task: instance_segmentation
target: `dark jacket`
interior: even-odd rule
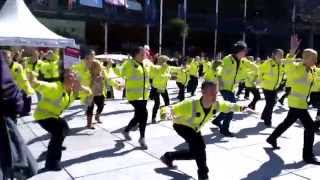
[[[23,108],[23,100],[21,92],[12,78],[11,73],[8,66],[1,57],[1,52],[0,55],[0,118],[0,179],[6,179],[7,176],[11,177],[18,172],[22,173],[21,175],[26,177],[30,177],[36,174],[37,164],[32,155],[25,144],[23,139],[18,130],[12,118],[16,117],[16,115],[22,112]],[[4,178],[1,176],[5,176]]]

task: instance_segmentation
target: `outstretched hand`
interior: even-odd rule
[[[300,39],[299,38],[297,34],[293,35],[292,34],[290,41],[290,54],[294,55],[294,53],[295,55],[300,45],[302,40]]]

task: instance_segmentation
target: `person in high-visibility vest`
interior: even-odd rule
[[[33,88],[40,93],[42,97],[36,108],[33,116],[36,122],[44,129],[51,134],[51,138],[49,143],[48,148],[45,166],[45,170],[50,171],[58,171],[62,169],[60,162],[61,162],[62,150],[63,149],[62,145],[65,138],[68,132],[69,128],[68,124],[64,119],[60,117],[63,111],[69,107],[73,101],[79,94],[83,97],[92,95],[90,89],[84,86],[80,85],[80,82],[76,79],[76,75],[72,72],[68,70],[64,72],[63,81],[51,82],[46,82],[37,80],[31,72],[28,77]]]
[[[43,62],[40,58],[39,60],[39,52],[37,50],[33,50],[32,52],[32,56],[31,57],[27,57],[23,58],[24,60],[23,59],[25,66],[24,64],[26,71],[27,72],[33,72],[37,74],[39,74],[40,68]]]
[[[313,87],[318,84],[316,70],[316,66],[318,54],[315,50],[311,49],[305,49],[302,54],[303,58],[303,62],[292,62],[293,60],[286,59],[286,63],[290,72],[295,72],[293,73],[287,73],[287,79],[292,82],[291,87],[291,92],[288,98],[289,111],[286,118],[284,120],[273,132],[266,140],[274,149],[279,149],[277,142],[277,138],[279,137],[291,126],[299,119],[302,123],[305,129],[304,132],[303,157],[303,160],[307,163],[315,164],[320,165],[320,162],[316,158],[313,152],[313,147],[315,132],[315,124],[312,119],[308,111],[308,102],[307,102]],[[292,58],[296,52],[301,42],[296,35],[291,37],[291,44],[290,57]]]
[[[244,41],[239,41],[233,45],[233,53],[224,57],[222,61],[221,69],[218,76],[219,78],[219,84],[220,92],[224,100],[234,103],[236,102],[234,91],[236,85],[240,80],[244,79],[243,75],[246,74],[247,66],[252,65],[252,62],[241,60],[247,55],[247,45]],[[233,111],[228,113],[220,113],[212,123],[220,128],[220,133],[228,137],[232,137],[234,136],[229,130],[230,123],[233,117]]]
[[[220,66],[222,63],[222,61],[218,60],[215,61],[210,63],[207,68],[204,75],[204,79],[207,81],[219,82],[218,81],[218,75],[221,70]]]
[[[26,72],[22,65],[17,62],[14,62],[11,55],[11,51],[7,51],[7,50],[3,52],[4,56],[4,60],[8,63],[13,78],[16,82],[18,86],[22,91],[24,102],[24,109],[23,113],[20,114],[20,116],[28,116],[31,110],[31,102],[32,104],[31,96],[34,92],[34,91],[29,82],[27,78]]]
[[[40,77],[42,78],[41,80],[48,82],[54,82],[59,81],[61,80],[60,73],[60,57],[58,53],[59,52],[54,52],[51,50],[49,50],[46,55],[45,58],[46,59],[42,64],[40,67]]]
[[[175,105],[163,108],[161,116],[165,119],[173,120],[173,127],[176,132],[184,139],[189,146],[189,149],[185,150],[181,150],[173,152],[167,152],[160,158],[162,162],[170,168],[174,167],[173,161],[178,160],[195,160],[197,164],[198,168],[198,179],[207,179],[209,178],[208,174],[209,170],[206,161],[206,153],[205,149],[206,147],[205,143],[201,134],[201,130],[205,124],[209,122],[215,117],[217,113],[222,112],[228,112],[243,111],[245,108],[235,104],[224,101],[217,101],[217,85],[213,82],[209,81],[205,81],[202,85],[201,89],[202,97],[198,98],[194,98],[185,100]]]
[[[158,61],[156,66],[154,66],[153,71],[151,71],[152,84],[154,88],[154,93],[153,97],[154,101],[154,105],[152,113],[152,123],[156,123],[156,118],[160,105],[160,95],[161,95],[164,101],[166,107],[170,104],[170,101],[167,89],[167,84],[171,77],[170,73],[170,69],[167,63],[169,61],[169,57],[165,56],[161,55],[163,56],[159,56]]]
[[[266,104],[263,111],[261,115],[261,118],[264,122],[266,126],[271,127],[272,123],[272,115],[273,109],[276,103],[278,89],[281,83],[284,76],[285,69],[285,65],[283,63],[284,51],[280,49],[275,49],[272,54],[272,58],[263,62],[264,63],[260,65],[259,72],[259,79],[261,82],[261,87],[263,90],[264,95],[266,103]]]
[[[248,59],[244,59],[244,61],[249,61],[253,62],[253,64],[253,65],[247,67],[247,72],[245,76],[245,87],[248,91],[252,93],[254,97],[253,98],[251,102],[249,103],[248,107],[251,109],[255,110],[256,104],[260,99],[261,99],[259,90],[256,87],[256,85],[258,77],[258,65],[257,65],[252,61],[254,61],[254,58],[251,56],[250,56],[246,58]]]
[[[190,75],[190,80],[189,80],[187,89],[191,94],[191,96],[194,96],[198,85],[199,70],[200,62],[200,57],[196,57],[191,60],[187,66],[188,71]]]
[[[128,140],[132,138],[129,135],[129,131],[139,123],[140,137],[139,142],[142,148],[146,149],[148,148],[145,139],[145,131],[147,123],[148,115],[147,107],[147,102],[149,98],[150,88],[150,81],[149,83],[150,75],[150,68],[152,67],[148,62],[144,61],[144,47],[138,47],[134,49],[132,55],[133,59],[126,60],[120,67],[116,67],[115,71],[125,80],[126,97],[129,102],[134,108],[134,116],[127,126],[123,132],[124,137]]]
[[[170,66],[170,72],[176,76],[176,83],[179,89],[179,90],[178,94],[177,99],[179,99],[179,101],[183,101],[185,98],[185,89],[187,85],[190,78],[188,70],[186,67],[186,63],[184,62],[183,62],[180,67]]]

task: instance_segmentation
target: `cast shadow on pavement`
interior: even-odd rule
[[[271,180],[272,178],[277,176],[281,174],[282,169],[286,168],[285,167],[285,165],[283,159],[275,153],[274,153],[272,148],[264,148],[264,149],[266,153],[269,157],[269,160],[264,163],[256,170],[248,174],[247,177],[246,177],[240,180],[256,180],[260,179],[267,180]]]
[[[90,161],[101,158],[113,157],[122,156],[136,150],[141,150],[141,147],[136,147],[132,148],[132,149],[117,153],[119,151],[125,147],[125,143],[124,145],[125,140],[115,140],[116,144],[115,142],[114,148],[110,149],[108,149],[92,153],[84,155],[83,156],[72,159],[71,159],[64,161],[61,163],[63,167],[67,167],[73,165],[73,164],[82,163],[89,161]]]
[[[75,136],[88,135],[90,134],[82,133],[78,133],[80,132],[87,129],[86,127],[80,127],[78,128],[71,128],[69,131],[69,132],[67,136]],[[48,140],[52,137],[48,134],[44,134],[44,135],[37,137],[27,142],[27,145],[30,145],[39,141],[43,141]]]
[[[133,108],[132,110],[122,110],[105,113],[102,113],[101,116],[117,115],[119,114],[128,113],[134,112]]]
[[[203,135],[203,139],[204,139],[206,145],[220,143],[225,143],[230,141],[226,140],[223,140],[224,136],[220,134],[219,130],[217,129],[219,128],[211,128],[209,129],[213,132],[211,133],[213,134]],[[183,143],[182,143],[178,145],[173,149],[177,150],[183,150],[188,148],[188,146],[185,142]]]
[[[238,138],[246,138],[250,135],[261,135],[263,134],[259,133],[267,128],[264,124],[263,122],[259,122],[255,127],[253,127],[242,129],[237,133],[234,135]]]
[[[193,179],[192,177],[186,174],[180,172],[174,169],[170,168],[166,168],[168,167],[164,168],[158,168],[154,169],[155,172],[159,174],[161,174],[169,177],[168,178],[168,179],[173,180],[188,180]]]

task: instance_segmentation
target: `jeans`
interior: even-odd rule
[[[186,126],[175,124],[173,126],[176,132],[185,140],[189,147],[189,149],[176,151],[174,152],[168,152],[164,155],[166,156],[171,160],[196,160],[196,161],[198,168],[198,176],[202,178],[208,178],[208,174],[209,170],[207,166],[206,159],[206,150],[205,152],[206,147],[205,143],[201,134],[201,132],[197,132],[195,131],[191,128]]]
[[[49,143],[45,167],[47,168],[59,166],[60,164],[62,153],[62,145],[65,138],[69,130],[69,127],[67,123],[64,119],[58,118],[60,119],[52,118],[47,118],[49,119],[39,120],[38,122],[41,127],[51,134],[51,138]]]
[[[155,102],[154,104],[152,116],[152,119],[155,119],[160,106],[160,95],[161,95],[164,101],[166,107],[167,106],[171,103],[170,102],[167,90],[166,90],[163,92],[159,92],[158,88],[157,90],[156,88],[154,91],[154,102]]]
[[[89,106],[88,106],[86,114],[92,116],[93,114],[94,104],[98,105],[97,106],[97,109],[96,114],[101,114],[103,110],[104,106],[105,97],[102,95],[100,96],[94,96],[93,100]]]
[[[285,119],[274,131],[270,136],[268,139],[272,141],[277,141],[275,140],[279,137],[291,126],[299,119],[305,128],[304,133],[303,156],[303,158],[306,159],[310,158],[314,156],[313,151],[313,147],[315,130],[315,126],[313,121],[309,114],[309,113],[306,109],[302,109],[290,108],[286,118]]]
[[[222,131],[229,131],[230,121],[232,120],[233,116],[233,112],[226,113],[222,113],[222,111],[216,118],[214,121],[217,123],[221,124],[222,120],[223,121],[222,126]],[[224,100],[232,103],[236,103],[236,100],[233,92],[232,91],[222,90],[220,92],[223,97]]]
[[[263,92],[265,97],[266,104],[261,116],[261,119],[264,120],[265,124],[267,125],[271,125],[271,124],[273,109],[276,103],[277,93],[277,92],[275,89],[274,91],[266,90],[264,88]]]
[[[145,136],[145,131],[147,123],[148,116],[147,105],[147,101],[145,100],[135,100],[137,101],[132,101],[128,102],[134,107],[134,116],[125,129],[125,132],[128,132],[139,123],[140,137],[140,138],[144,138]]]

